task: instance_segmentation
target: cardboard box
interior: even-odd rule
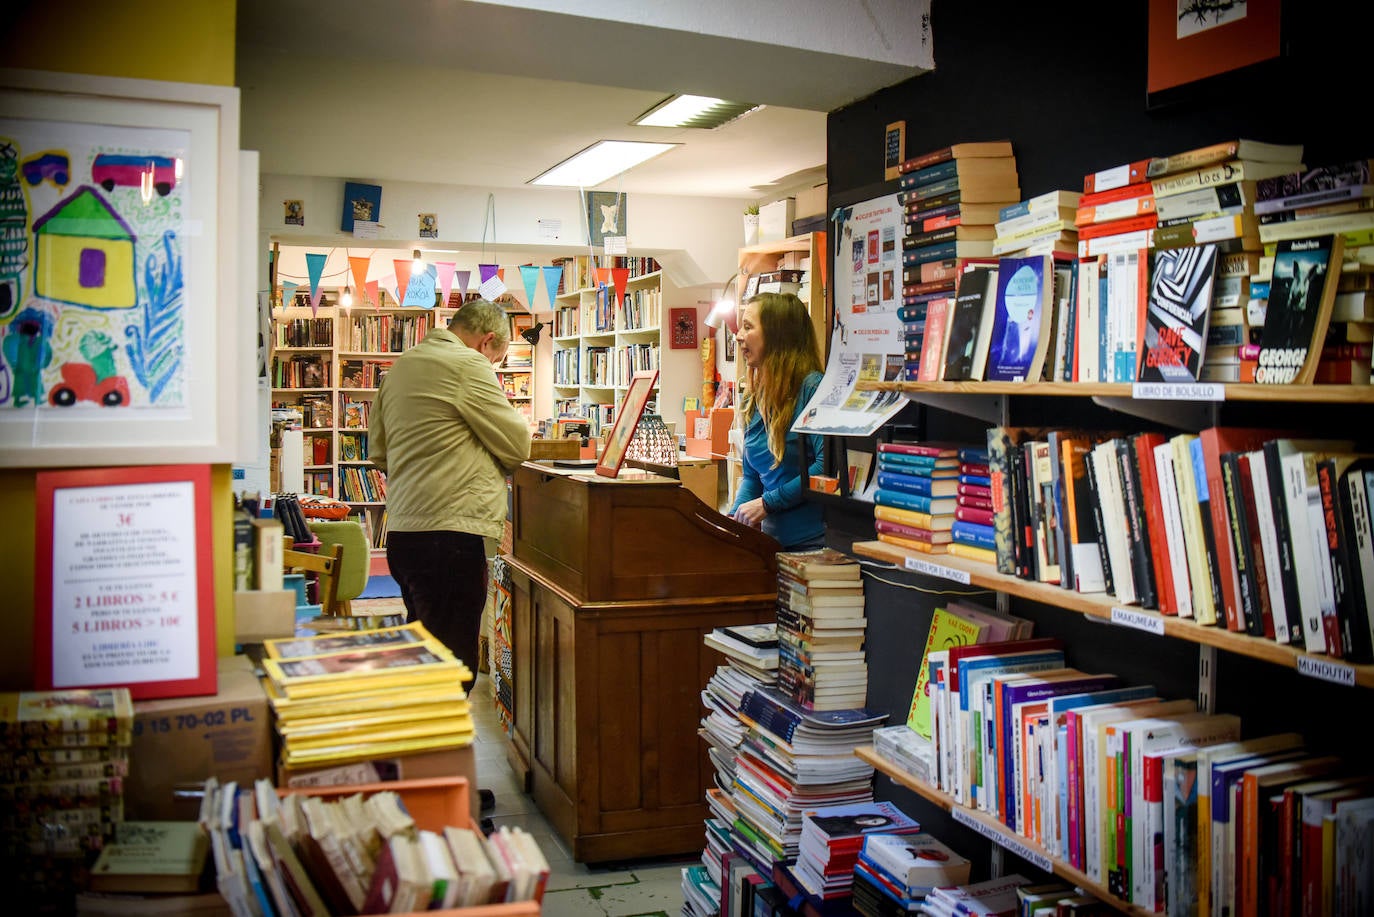
[[[760,243],[781,240],[788,237],[795,214],[795,198],[787,198],[760,207],[759,238]]]
[[[795,198],[795,208],[794,219],[799,219],[825,213],[827,202],[828,183],[821,183],[809,189],[798,191]]]
[[[259,643],[268,639],[292,637],[295,631],[295,615],[297,604],[297,592],[295,588],[276,590],[235,591],[235,639],[237,643]]]
[[[688,455],[694,457],[723,457],[729,450],[729,432],[734,420],[734,410],[727,408],[712,410],[706,418],[709,422],[710,438],[689,435],[686,440],[685,450]],[[686,427],[694,433],[698,431],[696,421],[703,415],[697,411],[687,411],[685,415]]]
[[[290,768],[280,764],[277,769],[277,784],[279,788],[306,788],[446,777],[465,777],[472,788],[478,786],[474,746],[445,749],[403,756],[394,756],[346,764],[313,768]],[[480,819],[480,798],[475,790],[469,796],[472,817],[475,822]]]
[[[130,773],[124,784],[125,818],[131,820],[179,820],[196,818],[200,797],[189,794],[213,774],[222,782],[233,780],[242,785],[273,776],[273,727],[267,697],[248,657],[234,656],[219,658],[217,695],[136,702]],[[179,797],[179,789],[189,792]]]

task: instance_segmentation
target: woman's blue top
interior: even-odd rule
[[[798,470],[800,466],[799,450],[805,448],[808,461],[808,474],[823,474],[822,436],[814,434],[800,435],[794,432],[787,433],[782,461],[776,465],[768,444],[767,430],[760,412],[755,411],[744,433],[742,456],[742,477],[735,500],[730,509],[731,516],[744,503],[761,496],[768,515],[762,520],[762,531],[778,540],[784,549],[819,542],[824,536],[823,512],[820,503],[803,501],[803,483]],[[823,378],[822,372],[812,372],[804,379],[797,399],[793,423],[811,399]]]

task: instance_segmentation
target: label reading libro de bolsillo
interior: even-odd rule
[[[1132,399],[1141,400],[1217,401],[1225,401],[1225,385],[1221,383],[1208,383],[1138,382],[1132,384]]]
[[[968,572],[939,564],[919,558],[907,557],[903,563],[906,570],[946,579],[965,585],[970,584],[970,576]]]

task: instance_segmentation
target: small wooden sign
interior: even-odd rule
[[[885,181],[899,178],[899,167],[905,159],[905,121],[896,121],[888,124],[885,130],[884,151]]]

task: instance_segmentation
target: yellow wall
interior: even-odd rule
[[[127,0],[121,3],[70,0],[64,3],[27,3],[0,32],[0,60],[10,67],[232,86],[234,82],[236,0]],[[24,689],[32,686],[35,475],[39,469],[0,470],[0,507],[4,507],[4,523],[0,527],[0,631],[0,689]],[[229,466],[212,466],[213,538],[218,649],[221,654],[232,653],[232,484]]]
[[[90,74],[234,86],[236,0],[124,0],[118,3],[96,0],[68,0],[60,3],[23,2],[13,22],[6,23],[1,41],[3,66]]]

